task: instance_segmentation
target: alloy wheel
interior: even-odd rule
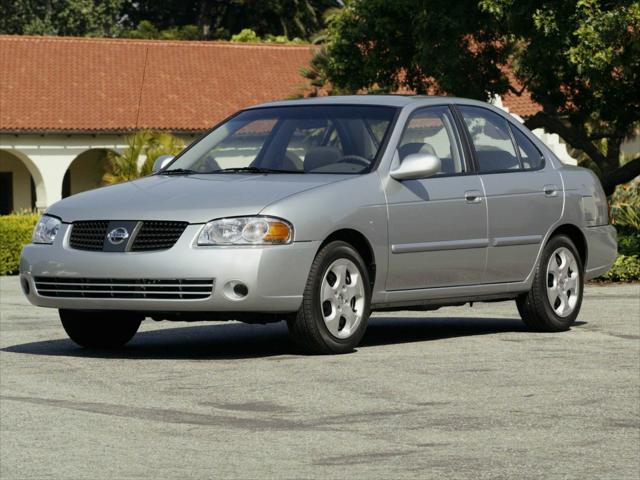
[[[547,296],[550,304],[557,316],[564,317],[569,316],[575,309],[579,299],[580,291],[579,272],[577,260],[572,252],[565,247],[560,247],[553,252],[549,259],[547,267]]]
[[[362,277],[355,263],[346,258],[341,258],[334,261],[325,271],[321,286],[320,305],[322,314],[326,327],[333,336],[340,339],[348,338],[356,331],[362,319],[365,305],[365,290]]]

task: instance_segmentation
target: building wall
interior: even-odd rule
[[[6,151],[0,150],[0,172],[12,172],[13,206],[14,211],[29,210],[32,208],[31,188],[31,176],[28,170],[22,161],[17,157]]]
[[[69,173],[70,183],[69,193],[74,194],[101,186],[105,169],[104,156],[106,151],[121,152],[127,148],[126,135],[100,134],[5,134],[0,134],[0,151],[4,153],[2,158],[14,158],[20,163],[15,168],[23,167],[14,187],[14,200],[15,208],[22,208],[22,204],[30,208],[31,187],[29,181],[24,182],[25,170],[33,179],[36,191],[35,206],[42,211],[62,198],[65,176]],[[181,136],[186,146],[198,136],[194,135]],[[140,162],[145,161],[141,157]]]
[[[70,182],[70,195],[97,188],[102,186],[102,177],[105,171],[106,155],[105,150],[94,149],[83,153],[75,159],[69,168]]]

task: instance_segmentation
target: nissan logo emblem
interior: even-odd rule
[[[129,238],[129,233],[126,229],[122,227],[118,227],[109,232],[107,236],[108,241],[113,245],[118,245],[120,244]]]

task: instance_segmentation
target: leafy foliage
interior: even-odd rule
[[[621,255],[635,255],[640,256],[640,230],[636,230],[628,227],[617,227],[618,235],[618,250]]]
[[[611,208],[612,220],[617,226],[629,228],[640,232],[640,178],[638,178],[628,184],[618,186],[611,199]]]
[[[4,275],[17,273],[19,269],[19,259],[23,247],[31,241],[32,233],[40,215],[33,213],[23,213],[0,216],[0,275]]]
[[[338,0],[170,0],[163,2],[148,0],[140,0],[129,4],[125,11],[128,19],[136,28],[125,33],[126,36],[135,35],[135,30],[141,30],[141,22],[147,22],[155,27],[158,36],[177,28],[179,32],[185,25],[194,26],[199,39],[230,39],[233,34],[237,34],[244,29],[253,30],[259,38],[274,37],[311,39],[322,27],[322,15],[328,9],[339,5]],[[151,37],[147,36],[143,38],[164,38],[160,36]],[[145,30],[149,36],[149,29],[144,25]]]
[[[640,256],[636,255],[619,255],[610,271],[598,279],[606,281],[623,282],[637,281],[640,280]]]
[[[0,33],[19,34],[91,36],[120,36],[132,38],[181,40],[210,39],[230,39],[231,35],[245,29],[252,29],[260,38],[277,37],[283,43],[282,39],[296,38],[311,39],[323,26],[323,15],[326,10],[340,6],[339,0],[166,0],[161,2],[148,0],[0,0]]]
[[[148,20],[144,20],[139,23],[135,29],[128,30],[122,34],[128,38],[145,39],[180,40],[198,40],[200,37],[198,27],[195,25],[185,25],[172,27],[164,30],[160,30]]]
[[[30,0],[0,0],[0,33],[18,34],[81,36],[117,36],[122,30],[122,24],[126,0],[50,0],[46,1]]]
[[[265,43],[288,44],[304,43],[304,41],[299,38],[290,39],[283,35],[268,35],[263,38],[259,37],[253,30],[247,28],[242,30],[237,34],[231,37],[231,42],[252,43]]]
[[[640,281],[640,178],[628,184],[618,186],[613,196],[610,198],[612,221],[616,227],[618,235],[618,251],[619,255],[610,271],[598,279],[606,281]]]
[[[437,0],[349,0],[343,10],[333,16],[328,31],[327,55],[323,75],[339,89],[348,91],[391,92],[406,90],[418,93],[443,93],[486,100],[496,94],[522,95],[524,86],[542,110],[525,121],[530,129],[541,128],[557,134],[573,147],[581,151],[601,178],[606,191],[611,195],[616,185],[627,182],[640,173],[640,156],[621,164],[620,147],[623,140],[632,135],[640,120],[640,4],[637,0],[563,0],[542,3],[538,0],[463,0],[456,2]]]
[[[154,163],[158,156],[167,154],[174,155],[178,153],[185,147],[182,140],[168,133],[144,130],[131,135],[126,138],[127,148],[120,154],[113,152],[107,153],[108,169],[103,176],[103,183],[110,184],[133,180],[150,174]],[[147,157],[142,163],[141,161],[143,155]]]

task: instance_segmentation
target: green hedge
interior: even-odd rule
[[[627,282],[640,280],[640,256],[636,255],[626,255],[620,254],[609,272],[597,279],[599,280],[617,282]]]
[[[618,282],[623,282],[636,281],[640,280],[640,231],[628,226],[621,226],[617,225],[618,237],[618,256],[610,271],[596,280]]]
[[[40,217],[40,214],[27,213],[29,214],[16,214],[0,216],[0,275],[14,274],[18,273],[20,254],[24,245],[30,243],[34,227]]]

